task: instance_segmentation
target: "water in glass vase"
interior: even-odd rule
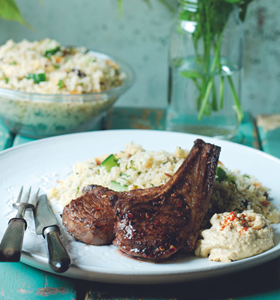
[[[237,134],[239,124],[235,110],[233,108],[235,104],[233,98],[235,93],[240,96],[241,80],[241,75],[242,71],[240,65],[232,63],[225,57],[220,57],[220,70],[215,70],[211,74],[208,70],[206,73],[203,69],[204,64],[199,61],[196,56],[192,56],[182,59],[173,59],[169,64],[169,80],[168,103],[166,122],[166,130],[184,132],[203,135],[225,139],[234,140]],[[205,86],[212,76],[213,80],[211,84],[211,90],[207,100],[207,104],[203,110],[203,114],[200,114],[206,89]],[[213,60],[213,56],[208,63],[210,67]]]

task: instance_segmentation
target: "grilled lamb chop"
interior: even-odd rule
[[[115,237],[114,232],[114,224],[117,219],[115,214],[111,205],[112,200],[116,199],[115,192],[100,186],[96,186],[92,185],[85,188],[83,190],[84,195],[78,198],[73,200],[64,208],[62,216],[63,225],[67,228],[68,232],[76,239],[87,244],[95,245],[110,244]],[[96,193],[90,193],[93,189]]]
[[[201,140],[196,140],[189,154],[179,169],[166,184],[155,188],[144,190],[137,190],[121,193],[118,200],[115,205],[115,209],[118,219],[115,226],[115,231],[116,237],[113,243],[128,255],[141,258],[155,260],[160,260],[165,259],[179,250],[182,252],[187,252],[194,249],[199,230],[203,220],[207,212],[210,198],[212,191],[220,151],[220,147],[214,145],[208,144]]]
[[[220,148],[214,145],[204,143],[202,140],[196,140],[192,149],[180,168],[165,185],[141,190],[135,190],[127,192],[115,192],[109,189],[96,185],[91,185],[82,190],[85,194],[81,197],[72,201],[64,209],[62,217],[64,225],[75,238],[88,244],[98,245],[110,243],[114,237],[113,227],[115,222],[115,231],[116,237],[113,243],[128,255],[154,260],[163,260],[179,250],[185,252],[190,251],[194,248],[200,226],[207,211],[214,181]],[[113,207],[117,215],[117,219],[112,207]]]

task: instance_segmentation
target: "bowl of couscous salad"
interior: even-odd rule
[[[10,40],[0,47],[0,117],[11,132],[32,138],[40,138],[57,135],[98,129],[99,124],[109,109],[122,94],[132,85],[134,78],[134,72],[128,64],[118,59],[100,52],[90,51],[83,47],[69,47],[61,46],[57,41],[50,39],[42,39],[44,40],[31,42],[24,40],[18,43]]]

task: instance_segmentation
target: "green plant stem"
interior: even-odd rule
[[[214,81],[213,80],[212,95],[212,107],[213,111],[218,111],[218,107],[217,100],[216,90]]]
[[[201,120],[205,109],[207,105],[208,101],[211,91],[213,84],[213,77],[211,77],[210,81],[208,83],[205,94],[203,98],[201,108],[198,116],[198,120]]]
[[[231,90],[232,92],[235,105],[234,109],[236,110],[238,122],[240,123],[244,116],[244,114],[241,108],[241,106],[238,96],[234,87],[234,86],[231,76],[227,76],[228,79],[230,84]]]
[[[221,75],[220,82],[220,109],[223,109],[224,93],[224,76]]]
[[[209,78],[206,88],[204,90],[202,85],[202,91],[205,90],[205,91],[203,98],[201,107],[199,112],[198,119],[199,120],[201,120],[208,102],[209,102],[209,97],[213,86],[214,78],[214,73],[219,55],[222,37],[220,34],[220,36],[215,50],[215,54],[210,70],[210,80]],[[205,77],[204,75],[203,77]]]

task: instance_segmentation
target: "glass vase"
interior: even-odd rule
[[[166,130],[184,132],[203,135],[225,139],[233,140],[237,137],[238,128],[243,116],[241,105],[241,92],[243,57],[243,24],[239,17],[238,8],[224,0],[194,0],[190,1],[180,0],[177,13],[176,20],[173,25],[170,38],[169,65],[168,104],[166,118]]]

